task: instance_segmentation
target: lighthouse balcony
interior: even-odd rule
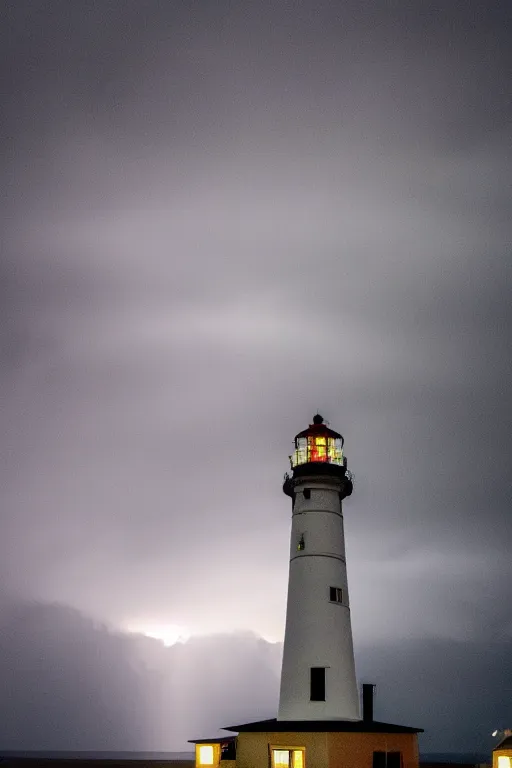
[[[286,472],[283,479],[283,492],[288,496],[293,499],[294,495],[295,480],[302,477],[336,477],[342,484],[340,491],[341,497],[345,498],[351,495],[353,491],[353,474],[347,468],[346,463],[342,465],[331,463],[308,462],[294,467],[292,473]]]

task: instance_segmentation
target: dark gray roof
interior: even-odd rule
[[[199,744],[208,744],[225,743],[234,741],[236,738],[236,736],[231,736],[227,735],[220,738],[218,737],[210,739],[188,740],[188,743]]]
[[[371,720],[350,721],[346,720],[287,721],[274,719],[226,727],[223,729],[242,733],[247,732],[356,732],[379,733],[421,733],[423,729],[399,725],[383,723]]]
[[[495,746],[493,751],[495,751],[499,749],[512,749],[512,735],[507,735],[501,742]]]

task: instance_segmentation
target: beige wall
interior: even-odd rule
[[[403,768],[419,768],[419,754],[416,734],[340,733],[284,733],[241,733],[238,737],[236,768],[270,768],[269,747],[306,747],[305,768],[372,768],[373,751],[400,751],[403,756]]]
[[[284,733],[242,733],[238,735],[237,750],[237,768],[269,768],[269,744],[274,748],[283,747],[306,747],[305,768],[313,768],[317,766],[327,767],[327,757],[328,753],[327,740],[327,733]]]
[[[403,759],[403,768],[419,768],[419,754],[416,734],[399,733],[395,734],[377,733],[334,733],[328,733],[329,759],[329,768],[372,768],[374,751],[401,752]],[[308,762],[306,757],[306,768],[315,768],[312,764]]]

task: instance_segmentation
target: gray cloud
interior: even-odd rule
[[[65,606],[3,601],[0,631],[0,685],[3,691],[0,726],[0,742],[3,750],[172,751],[191,750],[187,739],[220,736],[224,725],[274,716],[277,704],[281,645],[269,643],[251,633],[195,637],[166,649],[159,641],[139,635],[118,633]],[[359,648],[358,667],[362,679],[378,683],[374,715],[381,720],[415,725],[426,729],[420,740],[422,751],[488,752],[493,745],[489,734],[511,714],[504,681],[510,674],[510,639],[473,642],[424,638],[397,643],[368,644]]]
[[[62,601],[116,626],[178,624],[200,633],[247,629],[279,641],[283,631],[290,509],[279,487],[293,438],[318,407],[346,436],[349,465],[356,474],[356,491],[345,507],[355,642],[404,643],[406,638],[477,642],[511,637],[507,603],[510,579],[510,283],[510,7],[474,1],[440,10],[429,4],[317,3],[201,6],[188,3],[93,3],[79,7],[56,1],[4,4],[0,21],[5,122],[3,161],[8,194],[1,204],[5,244],[1,267],[2,518],[0,576],[11,592],[45,601]]]

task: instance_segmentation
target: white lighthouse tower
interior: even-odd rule
[[[292,473],[285,476],[283,490],[292,500],[292,522],[288,594],[278,721],[360,720],[358,689],[356,682],[345,553],[342,501],[352,493],[352,482],[343,453],[343,436],[328,427],[318,413],[309,428],[295,436],[295,450],[290,458]]]

